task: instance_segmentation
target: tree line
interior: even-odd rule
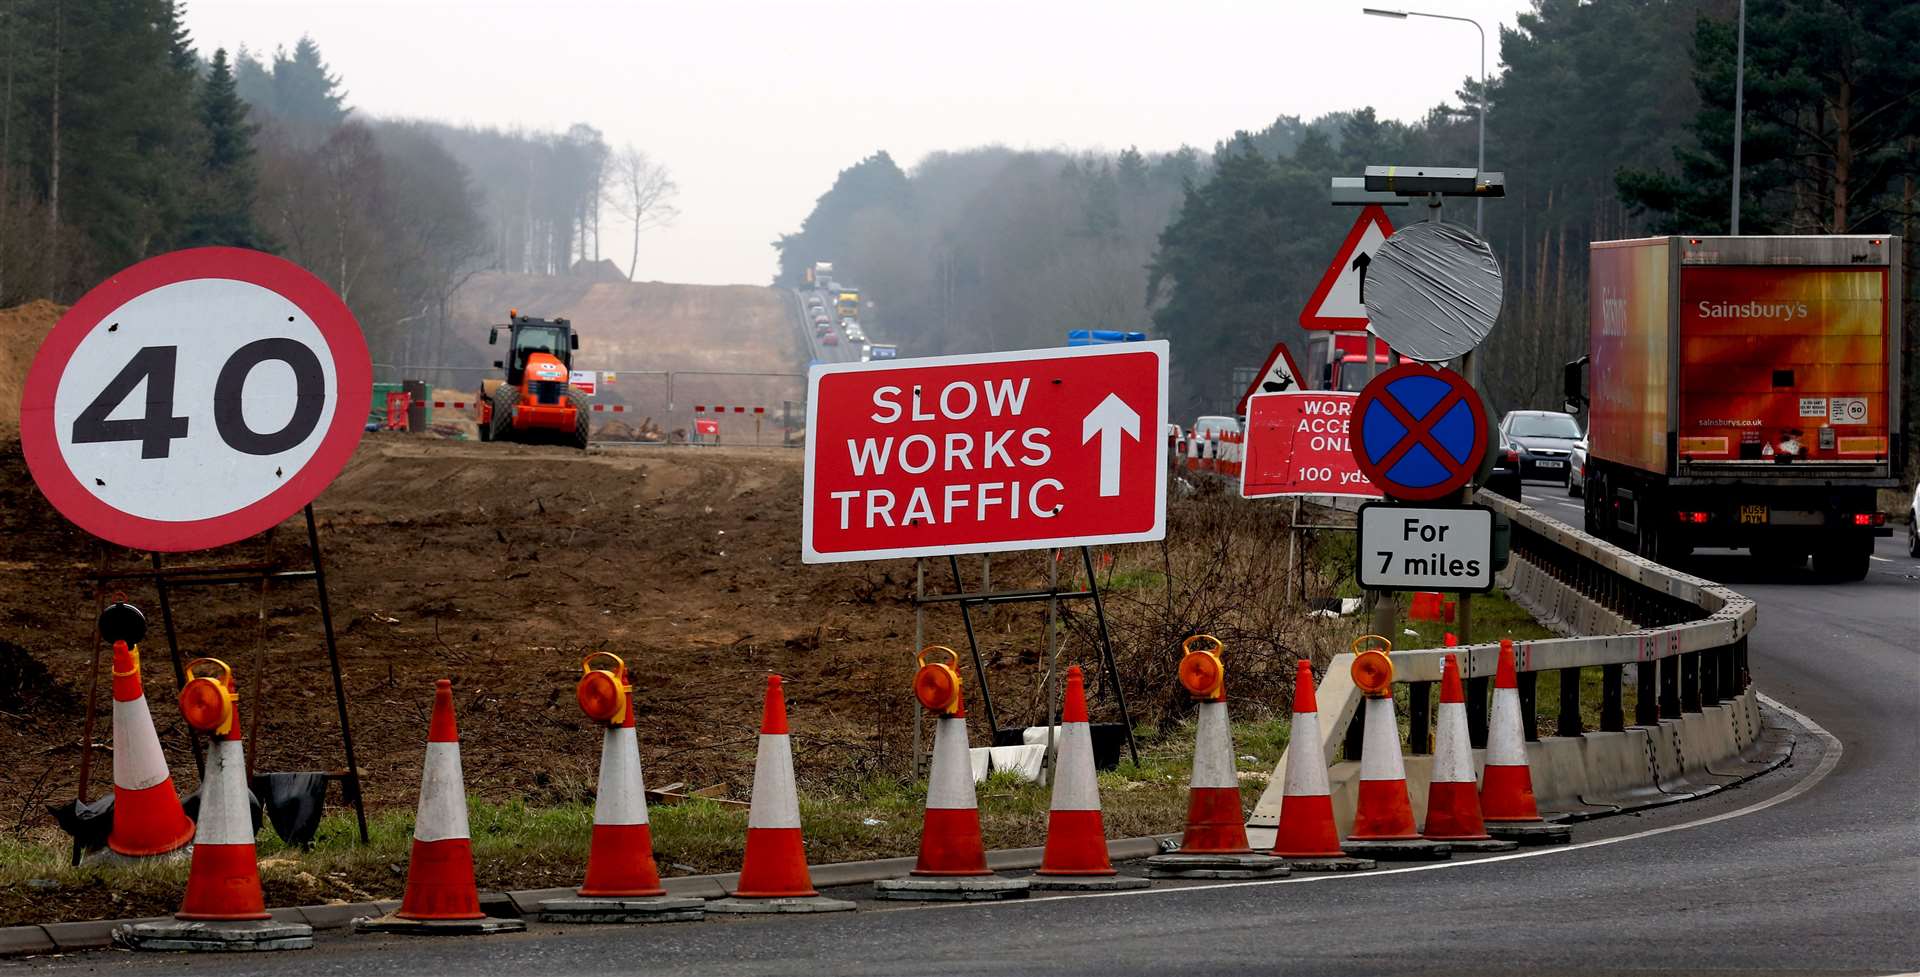
[[[1498,410],[1559,406],[1560,365],[1586,348],[1586,252],[1589,241],[1663,233],[1726,233],[1730,211],[1735,0],[1537,0],[1498,40],[1502,71],[1487,82],[1466,79],[1453,100],[1408,123],[1381,119],[1369,107],[1309,120],[1284,115],[1263,129],[1236,133],[1203,154],[1191,150],[1149,162],[1144,185],[1117,158],[984,150],[936,155],[904,173],[882,153],[842,173],[799,230],[776,241],[780,282],[792,283],[812,260],[834,260],[841,279],[865,285],[880,304],[883,326],[933,352],[1059,344],[1059,331],[1074,325],[1138,326],[1175,340],[1174,407],[1177,417],[1231,407],[1234,368],[1255,366],[1278,339],[1303,349],[1298,314],[1357,213],[1327,204],[1328,178],[1359,175],[1368,163],[1474,165],[1479,111],[1486,110],[1488,168],[1506,172],[1508,196],[1485,204],[1485,232],[1502,264],[1505,292],[1501,316],[1485,349],[1483,381]],[[1908,389],[1915,389],[1913,237],[1920,123],[1920,5],[1892,0],[1748,0],[1742,179],[1742,233],[1900,233],[1905,240]],[[1453,201],[1446,218],[1472,225],[1472,202]],[[1090,290],[1111,304],[1065,302]],[[1403,207],[1389,214],[1396,224],[1423,216]],[[1116,224],[1103,223],[1115,198],[1123,204]]]
[[[348,302],[382,363],[443,363],[461,339],[449,335],[448,302],[463,282],[482,269],[565,275],[579,262],[599,260],[602,216],[638,231],[672,219],[674,186],[666,169],[632,145],[615,150],[594,127],[579,123],[561,132],[486,129],[371,117],[352,108],[347,89],[309,36],[266,57],[247,48],[202,55],[181,22],[181,0],[11,0],[0,8],[0,304],[45,297],[68,302],[113,271],[169,250],[206,245],[249,247],[281,254],[317,274]]]

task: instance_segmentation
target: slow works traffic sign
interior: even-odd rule
[[[1153,341],[1114,345],[817,366],[810,370],[802,536],[803,561],[817,563],[1157,540],[1164,536],[1168,343]]]
[[[284,259],[251,250],[204,248],[168,253],[126,269],[90,291],[63,316],[37,353],[24,387],[21,427],[22,450],[38,487],[62,514],[96,537],[137,549],[184,551],[222,546],[273,527],[313,500],[340,471],[362,436],[371,394],[371,363],[361,331],[345,304],[319,279]]]
[[[1486,591],[1492,588],[1494,569],[1493,548],[1493,518],[1490,510],[1475,506],[1424,508],[1367,503],[1358,512],[1357,580],[1363,588],[1378,590]]]

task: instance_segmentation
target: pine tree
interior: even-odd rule
[[[189,219],[182,244],[264,248],[267,241],[251,215],[257,190],[252,139],[257,127],[247,121],[247,106],[239,97],[225,49],[216,50],[199,97],[200,122],[205,138],[201,189],[195,210]]]
[[[330,73],[317,44],[310,36],[302,35],[290,56],[283,51],[276,53],[272,68],[273,94],[273,112],[298,132],[317,139],[345,120],[350,110],[344,106],[345,92],[340,89],[340,79]]]
[[[233,69],[237,94],[258,113],[271,113],[275,111],[273,76],[263,61],[243,44],[238,48],[233,57]]]

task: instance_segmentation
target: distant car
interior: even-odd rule
[[[1567,490],[1570,497],[1582,497],[1584,493],[1584,484],[1587,461],[1588,441],[1584,436],[1573,444],[1569,458],[1569,464]]]
[[[1569,474],[1569,460],[1575,443],[1584,437],[1577,422],[1570,414],[1550,411],[1512,411],[1501,420],[1500,429],[1518,452],[1521,477],[1565,482]]]
[[[1198,417],[1195,421],[1192,429],[1194,436],[1205,439],[1210,438],[1215,434],[1238,433],[1242,430],[1238,418],[1232,416],[1208,415]]]
[[[1911,557],[1920,558],[1920,486],[1916,486],[1914,496],[1910,505],[1908,525],[1908,550]]]
[[[1494,467],[1485,484],[1487,489],[1515,500],[1522,499],[1522,484],[1518,451],[1509,441],[1503,430],[1499,435]]]
[[[838,334],[830,331],[823,334],[821,338],[822,344],[828,346],[838,346]]]

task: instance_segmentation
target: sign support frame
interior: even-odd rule
[[[259,535],[265,542],[266,558],[260,561],[166,566],[161,551],[149,550],[149,567],[138,570],[107,570],[107,542],[101,541],[101,569],[81,576],[93,583],[97,600],[103,600],[111,581],[147,581],[155,587],[177,695],[186,679],[172,607],[173,590],[182,587],[250,585],[265,591],[274,581],[314,580],[346,764],[344,771],[324,773],[325,779],[340,782],[344,800],[353,805],[361,844],[370,843],[360,771],[352,737],[348,698],[345,689],[317,525],[311,502],[302,507],[311,569],[293,569],[276,553],[273,528]],[[93,736],[85,735],[82,744],[82,775],[78,797],[86,802]],[[199,737],[189,728],[187,732],[197,771],[204,772],[204,751]],[[100,639],[95,627],[93,680],[97,682]],[[264,676],[257,663],[253,690],[257,698]],[[90,730],[95,712],[91,695],[87,718]],[[256,756],[251,735],[247,744],[249,758]],[[261,701],[256,701],[254,716],[261,714]],[[73,854],[77,862],[80,852],[77,839]]]
[[[956,554],[947,555],[954,582],[954,592],[927,594],[918,582],[915,595],[916,631],[919,635],[926,607],[951,603],[959,606],[982,697],[984,712],[997,743],[1000,730],[970,610],[975,607],[1044,601],[1049,604],[1049,621],[1055,620],[1059,601],[1092,600],[1098,636],[1097,648],[1102,665],[1113,688],[1115,700],[1126,734],[1130,757],[1138,764],[1137,744],[1115,658],[1090,546],[1079,546],[1081,561],[1089,579],[1085,590],[1063,590],[1059,587],[1056,570],[1051,570],[1049,587],[1033,589],[994,590],[984,577],[980,591],[967,591]],[[919,717],[916,713],[914,768],[919,768]],[[1048,549],[1050,568],[1057,565],[1057,556],[1064,548]],[[1048,678],[1052,681],[1052,656],[1048,655]],[[923,571],[918,565],[917,559],[916,581],[923,580]],[[1053,706],[1050,700],[1050,720]]]

